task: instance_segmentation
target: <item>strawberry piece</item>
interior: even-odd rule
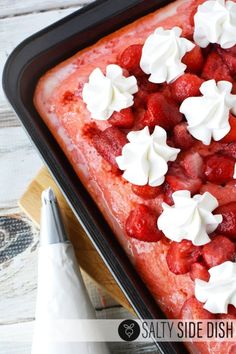
[[[217,155],[212,155],[214,156],[210,156],[205,159],[205,165],[204,174],[207,180],[213,183],[219,184],[228,182],[229,181],[233,178],[235,162],[235,160],[229,157],[225,156]]]
[[[200,179],[203,175],[203,158],[196,152],[189,152],[191,153],[186,153],[183,157],[180,163],[180,164],[184,169],[187,175],[188,176],[194,179],[200,177]]]
[[[193,245],[191,241],[185,240],[184,240],[180,242],[172,242],[166,256],[167,263],[170,270],[172,272],[175,274],[184,274],[190,271],[191,265],[197,261],[201,254],[201,248]]]
[[[216,52],[211,52],[208,56],[205,63],[204,68],[203,66],[202,77],[206,80],[214,79],[217,81],[224,80],[232,82],[233,81],[231,75],[230,76],[230,71],[228,67],[223,61],[220,55]]]
[[[209,268],[219,265],[226,261],[233,261],[235,257],[235,244],[226,237],[221,235],[216,235],[212,240],[212,241],[207,244],[203,246],[202,252],[203,258],[206,264]]]
[[[126,48],[119,57],[118,59],[118,63],[122,68],[126,69],[131,73],[139,74],[143,74],[143,73],[140,67],[140,63],[142,52],[142,47],[144,47],[140,44],[135,44]]]
[[[152,186],[146,185],[142,186],[132,185],[132,190],[135,194],[144,199],[153,199],[157,197],[162,191],[162,187],[160,186],[154,187],[150,187]]]
[[[147,91],[140,89],[139,90],[134,96],[134,106],[133,106],[135,109],[146,108],[147,100],[148,102],[149,95],[148,91]]]
[[[218,318],[225,320],[236,320],[236,308],[232,305],[228,305],[228,310],[227,314],[220,314],[219,313]],[[233,354],[233,350],[232,353]]]
[[[187,70],[193,73],[200,73],[203,67],[204,61],[204,59],[203,54],[201,49],[198,45],[194,45],[196,46],[190,51],[186,53],[182,59],[182,62],[187,65]]]
[[[180,314],[180,318],[186,320],[197,320],[204,319],[208,320],[212,319],[216,319],[216,315],[213,314],[203,308],[203,304],[196,299],[195,297],[191,297],[185,301],[182,307]]]
[[[134,115],[131,108],[127,108],[125,109],[124,109],[119,112],[114,112],[110,118],[109,118],[108,122],[112,125],[116,127],[125,129],[132,128],[132,127],[134,124]]]
[[[172,96],[176,101],[180,103],[184,101],[186,98],[194,96],[199,96],[201,95],[200,91],[200,87],[204,81],[204,80],[193,74],[186,73],[188,74],[184,74],[181,76],[170,85],[172,94]]]
[[[189,177],[185,174],[183,169],[179,166],[172,166],[169,170],[168,174],[166,176],[166,181],[169,185],[172,191],[174,192],[180,190],[188,190],[190,191],[192,195],[198,193],[202,185],[202,182],[200,178],[191,178]]]
[[[156,92],[159,88],[159,85],[156,84],[151,82],[148,80],[148,76],[144,75],[140,77],[139,76],[137,80],[139,89],[143,90],[150,93]]]
[[[127,219],[125,227],[127,235],[132,238],[139,239],[137,240],[148,242],[156,242],[161,239],[162,235],[163,235],[161,231],[157,228],[157,219],[158,215],[155,213],[148,207],[140,203],[135,209],[131,211]]]
[[[229,237],[233,239],[236,239],[236,202],[232,202],[225,205],[223,205],[214,210],[214,214],[221,214],[223,218],[223,222],[219,224],[217,228],[217,232],[224,234]]]
[[[196,262],[191,265],[190,272],[190,276],[193,281],[195,281],[195,279],[200,279],[206,281],[208,281],[210,277],[210,275],[206,267],[201,263],[200,262]]]
[[[223,143],[227,143],[236,142],[236,117],[231,114],[230,113],[229,122],[230,126],[230,130],[228,134],[222,139],[219,141]]]
[[[155,127],[156,124],[162,127],[167,130],[172,128],[182,120],[182,115],[179,111],[178,105],[175,102],[175,101],[165,96],[161,93],[154,93],[149,96],[147,103],[147,110],[143,118],[142,123],[143,126]]]
[[[231,48],[227,49],[224,49],[219,46],[217,47],[217,51],[221,57],[223,61],[228,67],[231,73],[231,75],[235,75],[236,73],[236,45]]]
[[[185,122],[178,124],[174,127],[173,132],[173,140],[175,144],[175,146],[183,150],[188,149],[194,144],[195,140],[188,131],[187,128],[187,123],[183,123]]]
[[[232,202],[236,202],[236,193],[235,182],[231,181],[224,186],[218,185],[211,183],[207,183],[203,185],[200,191],[201,194],[208,192],[212,194],[218,201],[220,207],[221,206]]]
[[[93,135],[91,139],[94,146],[100,155],[113,166],[117,168],[118,168],[115,158],[121,155],[123,146],[127,143],[126,135],[116,127],[109,127],[103,131],[97,130]]]
[[[232,158],[236,159],[236,142],[231,142],[233,143],[227,144],[222,145],[222,150],[220,150],[220,153]]]
[[[164,198],[164,202],[170,205],[173,205],[174,203],[172,196],[173,192],[174,192],[168,183],[165,181],[163,185]]]

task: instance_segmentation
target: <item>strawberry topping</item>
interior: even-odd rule
[[[143,73],[140,67],[140,63],[142,52],[142,48],[143,46],[139,44],[135,44],[126,48],[119,57],[118,59],[118,63],[122,68],[127,69],[130,73],[135,74],[141,74]]]
[[[183,169],[179,166],[172,166],[169,170],[167,175],[166,176],[166,181],[169,185],[172,191],[174,192],[180,190],[189,190],[192,194],[193,195],[197,193],[200,189],[202,185],[202,180],[199,178],[192,178],[188,177]]]
[[[221,235],[220,235],[213,237],[212,241],[205,245],[204,246],[202,252],[203,258],[206,264],[209,268],[219,265],[224,262],[227,261],[233,261],[235,258],[235,244],[226,237]]]
[[[195,279],[200,279],[206,281],[208,281],[210,277],[210,275],[206,267],[201,263],[200,262],[196,262],[191,265],[190,272],[190,276],[193,281],[195,281]]]
[[[158,125],[167,130],[172,128],[182,120],[182,115],[179,111],[178,105],[175,102],[175,101],[165,96],[161,93],[154,93],[149,96],[147,103],[147,109],[144,116],[142,120],[142,126],[156,127],[154,125]]]
[[[119,112],[114,112],[110,118],[109,119],[109,123],[114,126],[120,128],[126,129],[131,128],[134,124],[134,115],[131,108],[128,108],[124,109]]]
[[[176,125],[173,130],[173,140],[175,144],[175,146],[183,150],[188,149],[194,144],[195,140],[188,131],[187,128],[187,123],[185,123],[183,122]]]
[[[229,132],[224,138],[219,141],[223,143],[228,143],[235,142],[236,140],[236,117],[231,114],[230,114],[229,118],[230,130]]]
[[[200,87],[204,81],[204,80],[193,74],[188,74],[188,73],[181,76],[171,84],[171,88],[172,96],[176,101],[180,103],[186,99],[186,98],[194,96],[200,96]]]
[[[236,202],[236,192],[235,183],[236,182],[232,181],[223,186],[211,183],[207,183],[203,185],[200,191],[201,194],[205,193],[203,192],[208,192],[212,194],[218,201],[220,207],[221,206],[227,204],[231,202]]]
[[[217,232],[224,234],[233,239],[236,239],[236,202],[232,202],[221,206],[216,209],[215,209],[214,213],[217,214],[221,214],[223,218],[223,220],[221,224],[220,223],[217,229]]]
[[[153,199],[157,197],[162,191],[162,186],[152,187],[148,185],[142,186],[132,185],[132,190],[135,194],[144,199]]]
[[[157,215],[148,207],[142,204],[138,204],[135,209],[131,211],[127,219],[125,227],[127,235],[130,237],[135,238],[141,241],[150,242],[157,242],[163,235],[161,231],[157,227]]]
[[[205,161],[205,165],[204,174],[207,180],[213,183],[219,184],[228,182],[229,181],[233,178],[235,162],[235,160],[229,157],[225,156],[218,155],[214,155],[206,158]]]
[[[205,63],[204,68],[203,66],[202,76],[205,80],[209,80],[214,79],[218,81],[224,80],[232,82],[232,78],[228,67],[223,61],[220,55],[216,52],[211,52],[208,56]]]
[[[168,251],[166,259],[167,261],[168,266],[171,272],[175,274],[184,274],[190,271],[191,265],[197,261],[201,254],[201,248],[193,245],[191,241],[185,240],[182,241],[178,243],[176,242],[172,242]]]
[[[200,73],[203,67],[204,61],[202,50],[198,45],[194,45],[196,46],[190,51],[185,54],[182,60],[183,63],[187,65],[187,70],[193,73]]]
[[[228,49],[224,49],[219,46],[217,47],[217,51],[221,57],[224,63],[226,64],[230,71],[232,75],[235,75],[236,73],[236,45]]]
[[[236,142],[232,142],[232,143],[222,145],[222,150],[220,150],[221,153],[225,155],[233,158],[236,159]]]
[[[203,158],[196,152],[187,152],[183,157],[180,163],[180,164],[184,169],[188,177],[190,177],[194,179],[199,177],[202,178],[203,174]]]

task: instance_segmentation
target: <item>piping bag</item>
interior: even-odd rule
[[[64,326],[63,333],[67,324],[80,319],[95,319],[95,312],[88,296],[75,255],[72,244],[68,240],[62,221],[56,198],[51,187],[42,193],[41,227],[40,236],[40,243],[38,259],[38,288],[36,306],[35,326],[34,331],[31,354],[108,354],[109,351],[105,343],[101,342],[71,341],[70,342],[56,341],[52,338],[55,331],[54,324],[61,320]]]

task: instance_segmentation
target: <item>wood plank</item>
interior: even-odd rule
[[[55,192],[59,202],[62,213],[62,216],[67,229],[68,235],[75,249],[77,259],[80,265],[86,272],[93,279],[100,285],[117,301],[123,306],[131,311],[133,311],[131,307],[114,279],[88,238],[57,186],[46,168],[43,168],[36,177],[20,200],[19,204],[28,216],[38,225],[40,221],[41,194],[43,190],[51,186]]]
[[[28,138],[22,127],[12,127],[10,128],[4,128],[0,129],[0,164],[1,168],[0,179],[0,207],[1,215],[9,213],[9,209],[12,213],[14,208],[18,211],[17,202],[25,189],[38,171],[42,167],[42,163],[41,159]]]
[[[53,0],[55,1],[49,0],[40,0],[42,1],[34,0],[26,0],[22,1],[16,0],[0,0],[0,18],[30,13],[33,13],[42,11],[55,10],[64,8],[68,8],[74,6],[82,6],[92,2],[94,0]]]
[[[0,51],[0,80],[1,82],[3,68],[7,58],[14,48],[21,42],[26,38],[34,33],[66,16],[80,8],[80,5],[75,7],[71,7],[67,9],[61,10],[56,10],[38,13],[31,14],[9,18],[1,19],[0,22],[0,44],[1,42]],[[15,126],[19,124],[8,103],[4,95],[3,90],[0,84],[0,120],[4,119],[9,126]],[[25,1],[17,1],[18,5],[25,3]],[[10,4],[13,2],[7,0],[5,2]],[[3,2],[1,0],[0,4]],[[37,3],[41,3],[40,1]],[[29,6],[29,0],[28,3]]]

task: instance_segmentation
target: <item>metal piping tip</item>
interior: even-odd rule
[[[40,243],[41,247],[43,245],[51,244],[68,242],[68,240],[62,220],[59,208],[56,197],[51,187],[42,192],[42,197],[41,195],[42,200],[41,219]]]
[[[55,202],[56,202],[56,198],[52,188],[50,186],[49,188],[43,191],[42,194],[41,199],[42,197],[42,203]]]

